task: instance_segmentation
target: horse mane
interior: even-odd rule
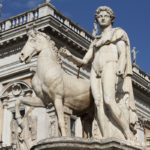
[[[36,30],[36,34],[40,35],[44,37],[49,41],[51,41],[51,40],[50,36],[49,36],[43,32],[37,31]]]
[[[51,37],[46,34],[46,33],[38,31],[36,31],[36,34],[40,35],[47,39],[51,44],[52,46],[53,44],[53,51],[55,52],[57,59],[60,64],[62,64],[62,62],[60,54],[58,49],[55,44],[55,41],[51,39]]]

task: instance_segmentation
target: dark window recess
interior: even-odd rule
[[[75,134],[75,119],[73,118],[71,118],[70,123],[71,132],[71,136],[73,136],[74,138]]]
[[[20,113],[23,118],[25,114],[25,110],[20,110]],[[17,113],[13,112],[12,111],[13,119],[16,119],[16,114]]]

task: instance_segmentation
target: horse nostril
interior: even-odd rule
[[[25,54],[21,53],[21,57],[25,56],[23,55]]]

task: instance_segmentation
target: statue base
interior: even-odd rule
[[[134,143],[127,141],[123,141],[115,138],[101,139],[102,140],[90,139],[76,138],[63,137],[60,137],[56,138],[51,138],[43,140],[39,142],[38,143],[38,144],[32,147],[31,150],[142,150],[143,148],[143,147]]]

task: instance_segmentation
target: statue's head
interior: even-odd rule
[[[113,11],[110,7],[106,6],[101,6],[97,8],[96,11],[95,18],[96,20],[99,16],[101,12],[106,12],[109,16],[110,14],[110,17],[113,24],[115,17],[115,15]]]
[[[96,36],[98,33],[98,29],[99,31],[98,27],[107,27],[109,25],[113,25],[113,24],[115,17],[114,13],[110,7],[106,6],[101,6],[96,9],[95,18],[93,33],[93,36]]]

